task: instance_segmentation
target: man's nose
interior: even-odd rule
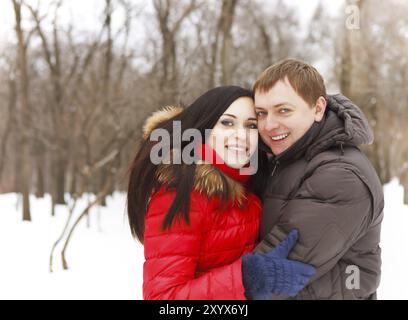
[[[280,122],[276,121],[275,117],[269,115],[266,120],[265,127],[264,127],[266,131],[271,131],[278,128],[279,127],[279,123]]]

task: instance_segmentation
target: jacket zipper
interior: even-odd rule
[[[280,163],[278,162],[280,161],[275,161],[275,164],[271,174],[271,177],[273,177],[276,171],[276,170]]]

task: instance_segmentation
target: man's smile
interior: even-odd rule
[[[284,133],[286,134],[283,134],[272,136],[271,137],[272,140],[278,142],[278,141],[282,141],[286,139],[290,134],[288,133]]]

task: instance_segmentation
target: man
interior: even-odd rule
[[[263,141],[272,154],[271,161],[271,172],[263,200],[264,205],[260,236],[261,241],[254,252],[269,252],[293,229],[299,230],[299,240],[288,258],[314,265],[317,271],[307,286],[297,295],[296,299],[375,299],[380,279],[381,258],[380,241],[380,230],[384,206],[382,186],[373,167],[357,146],[372,143],[373,135],[366,118],[358,107],[342,95],[327,96],[323,78],[312,66],[297,60],[287,59],[265,70],[254,85],[255,101],[259,131]],[[249,291],[256,292],[257,288],[245,288]],[[246,270],[255,270],[248,265]],[[278,299],[286,297],[274,296]]]

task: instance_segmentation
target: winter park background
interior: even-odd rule
[[[399,0],[306,0],[89,0],[0,0],[0,299],[142,299],[143,246],[131,237],[126,216],[126,172],[140,137],[143,120],[161,106],[182,101],[187,103],[206,90],[217,85],[234,84],[249,87],[264,68],[286,57],[302,59],[314,64],[325,76],[329,93],[342,92],[362,108],[375,130],[375,143],[364,150],[376,169],[384,186],[385,208],[381,240],[383,267],[378,299],[408,299],[408,161],[408,19],[408,2]]]

